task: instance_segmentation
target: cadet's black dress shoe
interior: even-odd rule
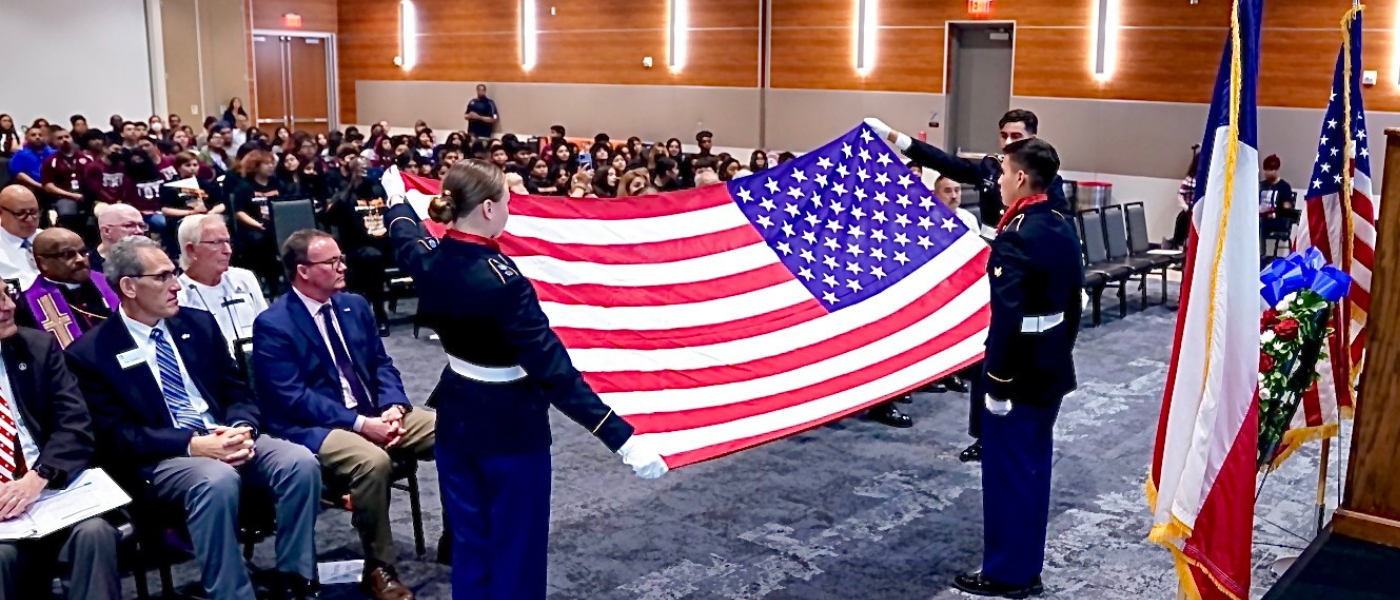
[[[890,401],[872,408],[868,413],[868,417],[872,420],[892,427],[901,428],[907,428],[912,427],[912,420],[909,416],[904,414],[895,407],[894,401]]]
[[[981,462],[982,447],[979,439],[959,454],[959,460],[964,463],[973,462]]]
[[[384,323],[380,323],[378,326],[378,335],[381,337],[390,337],[390,329],[388,324]]]
[[[953,586],[960,590],[974,595],[1021,599],[1034,595],[1040,595],[1044,591],[1041,579],[1038,575],[1026,586],[1016,586],[998,583],[984,577],[980,570],[957,576]]]

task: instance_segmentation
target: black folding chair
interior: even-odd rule
[[[1146,261],[1151,265],[1149,270],[1156,270],[1160,269],[1162,281],[1162,301],[1164,305],[1167,301],[1168,293],[1168,271],[1173,264],[1183,262],[1185,254],[1180,252],[1173,255],[1163,254],[1150,254],[1152,250],[1147,231],[1147,223],[1145,213],[1145,207],[1141,201],[1122,205],[1127,217],[1127,228],[1130,257]]]
[[[1131,269],[1133,274],[1140,276],[1141,309],[1147,309],[1147,294],[1146,287],[1147,275],[1154,267],[1154,262],[1150,259],[1132,257],[1130,251],[1127,238],[1123,205],[1110,205],[1102,209],[1104,231],[1109,260],[1126,266]]]
[[[274,200],[269,203],[270,220],[279,253],[283,244],[292,233],[304,229],[317,229],[317,223],[313,201],[307,197],[299,199]]]
[[[1078,213],[1079,227],[1081,231],[1086,268],[1086,287],[1090,288],[1094,309],[1094,325],[1101,324],[1101,294],[1109,284],[1117,285],[1120,308],[1120,318],[1126,317],[1126,282],[1134,273],[1131,267],[1109,259],[1103,217],[1099,208],[1085,209]],[[1091,280],[1097,285],[1090,287]]]

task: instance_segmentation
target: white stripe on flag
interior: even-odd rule
[[[612,220],[595,219],[551,218],[511,215],[509,229],[512,235],[556,243],[604,245],[617,244],[633,244],[659,242],[720,232],[750,224],[740,209],[732,203],[681,213],[662,216]]]
[[[657,330],[712,325],[761,315],[812,300],[811,294],[801,282],[790,279],[776,285],[733,296],[697,302],[644,306],[607,307],[549,302],[540,303],[554,327],[574,327],[601,330]]]
[[[545,256],[521,256],[513,259],[527,277],[533,280],[562,285],[590,284],[617,287],[634,287],[668,285],[702,282],[746,272],[779,263],[777,256],[765,243],[758,243],[711,255],[671,262],[638,264],[604,264],[581,261],[571,261]]]

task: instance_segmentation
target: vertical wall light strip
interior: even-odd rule
[[[1091,55],[1091,69],[1097,81],[1104,82],[1111,78],[1117,62],[1117,51],[1119,32],[1118,10],[1119,0],[1094,0],[1094,7],[1091,31],[1094,51]]]
[[[876,50],[878,21],[877,12],[878,0],[854,0],[855,8],[855,13],[853,21],[855,66],[858,73],[863,76],[869,74],[874,67]]]
[[[529,71],[535,66],[537,55],[537,37],[538,33],[536,0],[521,0],[521,63],[524,70]]]
[[[399,13],[400,23],[400,67],[406,71],[413,69],[416,64],[418,56],[418,47],[416,17],[416,8],[412,0],[401,0]]]
[[[668,57],[670,69],[674,72],[678,72],[685,66],[688,50],[688,0],[670,0],[669,4],[668,37],[669,42]]]

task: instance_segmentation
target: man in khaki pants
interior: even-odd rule
[[[345,291],[346,260],[334,238],[314,229],[294,232],[283,245],[280,256],[293,291],[281,297],[256,319],[253,332],[253,364],[259,399],[270,430],[315,452],[330,477],[349,483],[354,525],[360,534],[366,556],[362,587],[376,600],[411,600],[414,594],[399,581],[394,565],[398,558],[388,517],[392,454],[431,458],[435,442],[436,415],[432,411],[415,409],[406,397],[400,375],[384,349],[369,302]]]

